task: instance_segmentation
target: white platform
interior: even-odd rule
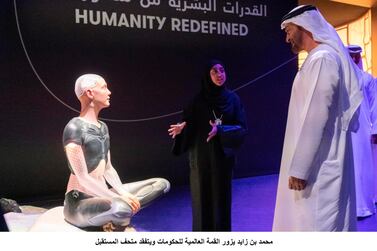
[[[13,232],[24,232],[28,231],[39,232],[71,232],[84,231],[68,223],[64,219],[63,210],[63,206],[59,206],[46,211],[42,213],[15,213],[11,212],[4,215],[6,221],[8,226],[9,230]]]

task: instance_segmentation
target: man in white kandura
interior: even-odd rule
[[[352,133],[352,141],[354,158],[355,172],[356,203],[357,209],[357,217],[368,217],[376,212],[374,201],[375,178],[374,175],[375,170],[374,165],[372,151],[372,145],[377,133],[377,103],[375,99],[377,95],[377,80],[372,77],[369,73],[363,71],[363,67],[361,55],[362,49],[359,45],[349,45],[347,48],[352,59],[362,72],[363,74],[363,79],[361,86],[364,98],[360,106],[359,125],[359,129],[355,132]]]
[[[273,231],[356,231],[356,222],[355,182],[354,175],[352,153],[351,131],[357,129],[357,110],[362,100],[362,93],[359,88],[359,74],[347,51],[333,27],[328,23],[314,6],[305,5],[297,7],[283,17],[281,27],[286,33],[286,42],[290,43],[294,53],[304,50],[308,52],[308,56],[294,79],[291,95],[279,179],[273,227]]]

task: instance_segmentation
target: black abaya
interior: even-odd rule
[[[231,193],[232,171],[235,161],[235,150],[240,146],[247,131],[246,121],[244,111],[239,98],[235,93],[226,90],[226,101],[222,106],[218,107],[209,101],[202,91],[185,110],[183,120],[186,121],[186,126],[180,135],[177,135],[173,149],[173,153],[177,155],[188,150],[189,154],[190,170],[190,184],[192,201],[193,219],[193,231],[231,231]],[[218,131],[216,136],[206,143],[208,135],[212,128],[208,121],[213,120],[222,116],[222,125],[217,126]]]

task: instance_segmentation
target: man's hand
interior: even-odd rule
[[[136,196],[133,195],[129,193],[121,195],[121,199],[127,203],[128,204],[129,204],[133,212],[133,214],[136,214],[140,209],[140,203]]]
[[[186,125],[186,124],[185,120],[184,122],[172,125],[170,125],[170,129],[168,129],[169,135],[172,136],[173,139],[182,132],[182,131]]]
[[[212,129],[208,134],[207,142],[209,142],[217,133],[217,126],[215,122],[212,122],[210,119],[209,123],[212,127]]]
[[[289,179],[289,189],[294,190],[300,191],[301,190],[305,189],[306,185],[307,185],[307,181],[305,180],[300,179],[292,176],[290,176]]]

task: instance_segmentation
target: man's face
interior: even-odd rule
[[[286,36],[286,42],[291,44],[291,49],[293,53],[297,54],[304,49],[303,46],[303,35],[304,31],[298,26],[294,24],[290,23],[288,24],[287,24],[285,28]]]
[[[210,76],[213,83],[218,86],[222,86],[226,80],[226,75],[225,70],[223,66],[219,64],[217,64],[213,66],[210,71]]]
[[[97,104],[98,106],[102,108],[110,106],[110,97],[111,93],[107,86],[107,83],[105,82],[106,81],[102,79],[98,81],[96,86],[91,89],[91,90],[93,97],[93,103]]]

